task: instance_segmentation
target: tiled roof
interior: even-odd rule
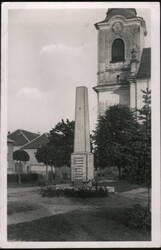
[[[10,138],[7,138],[7,143],[13,143],[15,141],[10,139]]]
[[[14,141],[14,146],[22,146],[31,141],[40,135],[35,133],[34,133],[24,130],[19,129],[17,130],[12,133],[8,135],[8,138]]]
[[[48,138],[46,134],[45,133],[41,135],[30,142],[29,142],[25,145],[20,148],[22,149],[37,149],[42,146],[46,144],[47,142],[48,144]]]
[[[150,78],[151,74],[151,48],[144,48],[142,53],[140,65],[137,75],[137,79],[145,79]]]

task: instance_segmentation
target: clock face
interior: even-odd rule
[[[118,34],[122,32],[123,28],[123,24],[121,22],[118,22],[114,23],[112,27],[112,31],[116,34]]]

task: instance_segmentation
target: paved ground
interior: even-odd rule
[[[140,188],[132,190],[127,192],[123,192],[116,194],[111,194],[108,198],[103,198],[83,199],[77,199],[71,198],[71,199],[63,197],[50,198],[46,197],[42,197],[39,193],[40,187],[27,187],[25,188],[8,188],[8,225],[35,220],[40,218],[47,217],[58,214],[63,214],[68,212],[80,210],[89,211],[93,209],[99,209],[105,207],[125,207],[133,204],[140,203],[144,204],[147,200],[147,193],[145,188]]]

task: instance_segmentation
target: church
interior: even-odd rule
[[[97,92],[98,110],[98,115],[102,115],[109,106],[118,104],[127,106],[133,110],[142,108],[143,103],[142,96],[143,94],[141,90],[146,90],[146,88],[151,88],[151,84],[150,80],[151,74],[151,48],[144,48],[144,40],[147,33],[146,24],[143,18],[137,16],[137,11],[133,8],[112,8],[107,11],[105,19],[95,24],[95,26],[98,31],[98,60],[97,85],[93,89]]]

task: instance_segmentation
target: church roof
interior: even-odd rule
[[[108,21],[112,16],[117,15],[121,15],[127,18],[127,19],[136,17],[137,13],[135,9],[133,8],[109,8],[106,14],[106,16],[105,20]]]
[[[135,9],[133,8],[109,8],[107,12],[106,13],[106,18],[102,21],[95,24],[95,26],[98,30],[98,25],[105,22],[108,22],[113,16],[118,15],[119,15],[123,16],[128,19],[133,18],[135,18],[137,15],[137,13]]]
[[[151,48],[144,48],[142,53],[140,65],[137,75],[137,79],[145,79],[150,78],[151,74]]]
[[[27,143],[31,141],[40,135],[35,133],[34,133],[24,130],[19,129],[17,130],[12,133],[8,135],[8,138],[14,141],[14,146],[22,146]]]
[[[41,135],[36,138],[30,142],[26,143],[23,147],[20,148],[22,149],[37,149],[42,146],[49,142],[47,134],[46,135],[45,133]]]

